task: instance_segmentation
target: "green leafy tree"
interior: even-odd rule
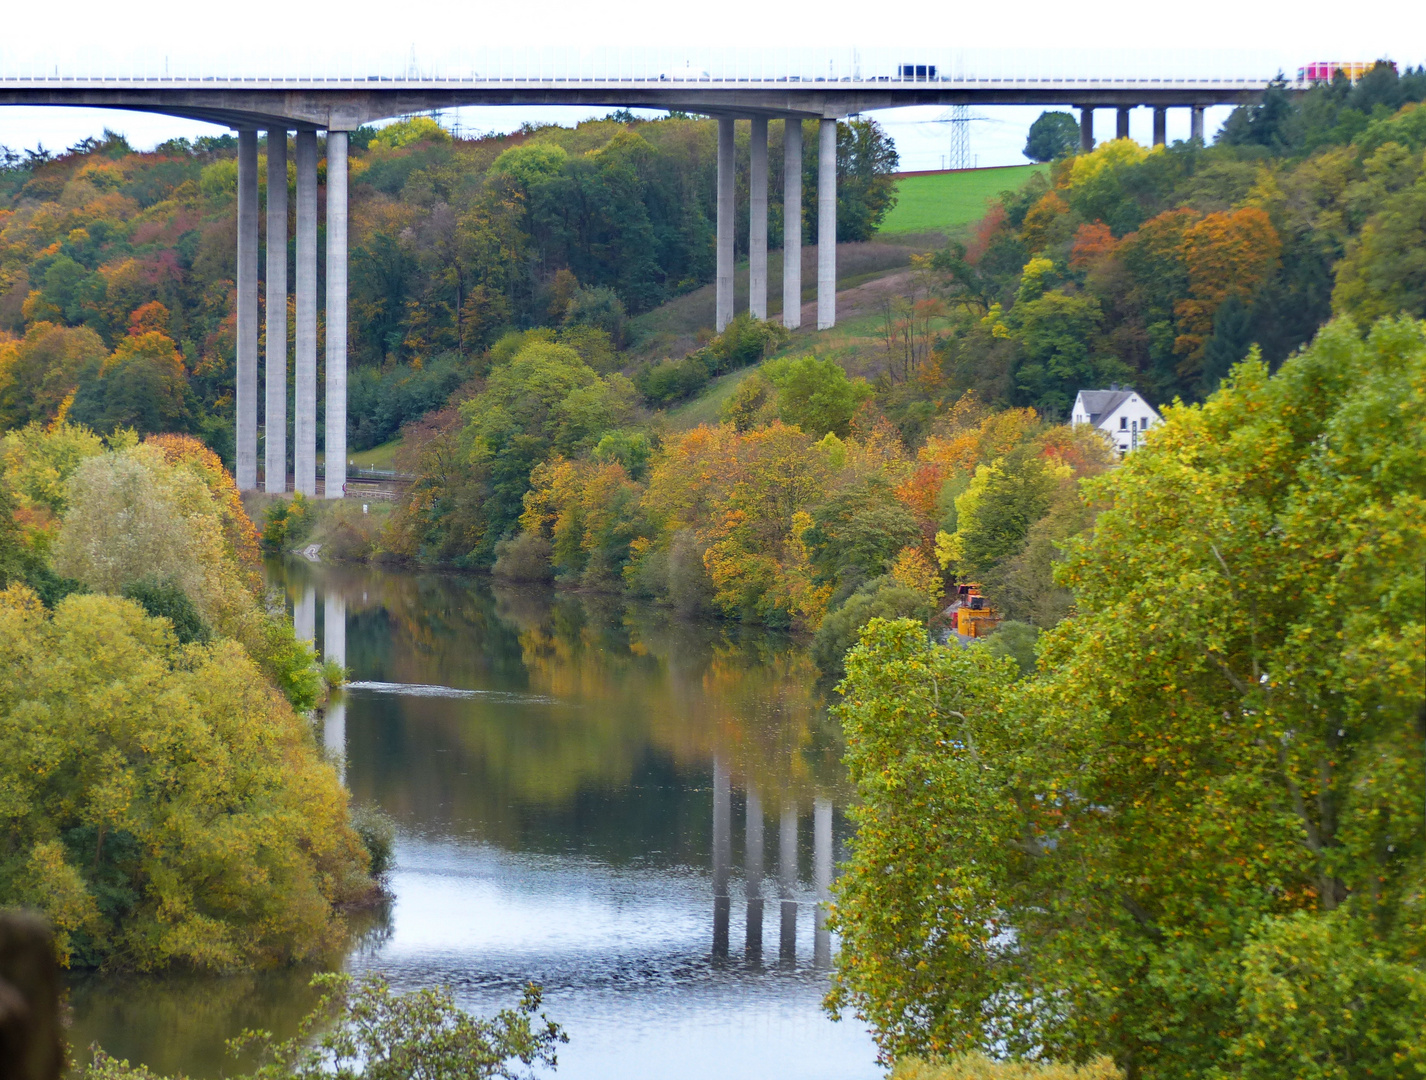
[[[944,565],[964,578],[978,578],[1021,552],[1029,530],[1051,506],[1059,481],[1067,475],[1069,469],[1051,464],[1032,447],[1023,445],[991,464],[979,466],[966,490],[955,499],[957,529],[940,546]]]
[[[896,185],[893,175],[899,166],[899,158],[893,141],[874,119],[858,118],[837,123],[837,238],[840,243],[870,240],[896,201]]]
[[[1407,314],[1418,317],[1426,314],[1426,267],[1421,256],[1426,247],[1426,174],[1422,174],[1411,187],[1387,197],[1381,210],[1368,221],[1357,239],[1337,268],[1333,304],[1335,311],[1367,321],[1386,315]]]
[[[824,675],[836,678],[844,675],[844,659],[848,650],[857,644],[865,627],[874,619],[886,620],[909,619],[924,624],[932,617],[934,605],[927,593],[901,585],[886,577],[881,577],[863,584],[838,607],[824,618],[814,636],[811,653],[813,661]]]
[[[830,433],[845,437],[858,407],[872,396],[872,390],[865,380],[849,378],[841,365],[831,358],[808,354],[798,358],[786,358],[766,364],[762,373],[777,390],[778,414],[785,423],[798,426],[806,433],[818,437]]]
[[[1108,382],[1107,376],[1129,375],[1129,371],[1113,358],[1097,355],[1096,346],[1102,315],[1098,300],[1092,296],[1069,294],[1060,289],[1051,289],[1042,295],[1016,304],[1012,312],[1024,355],[1013,374],[1023,402],[1052,415],[1067,416],[1078,390]]]
[[[515,532],[533,468],[556,453],[571,456],[592,452],[604,434],[625,427],[632,413],[635,391],[630,381],[618,373],[602,378],[569,347],[536,338],[521,346],[511,359],[493,370],[483,391],[459,406],[464,424],[450,446],[453,455],[443,475],[431,475],[418,485],[413,508],[416,525],[424,531],[446,531],[442,523],[462,502],[469,510],[458,519],[468,523],[458,531],[445,532],[448,556],[490,565],[495,557],[495,544]]]
[[[1080,126],[1072,114],[1060,111],[1047,111],[1042,113],[1030,127],[1023,154],[1032,161],[1047,162],[1078,152],[1080,144]]]
[[[868,1017],[886,1055],[982,1048],[1076,1060],[1107,1053],[1132,1077],[1408,1076],[1426,1066],[1419,1024],[1426,922],[1419,899],[1426,877],[1426,834],[1419,801],[1426,778],[1420,664],[1426,649],[1426,498],[1426,324],[1384,319],[1364,338],[1351,323],[1334,324],[1274,375],[1253,355],[1203,407],[1174,407],[1146,445],[1087,487],[1102,509],[1092,532],[1071,542],[1062,580],[1075,591],[1076,614],[1041,637],[1039,674],[1007,689],[1008,669],[981,650],[940,650],[912,623],[872,623],[848,658],[842,719],[863,807],[852,862],[839,887],[837,922],[844,939],[833,1003]]]

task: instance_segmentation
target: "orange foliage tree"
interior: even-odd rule
[[[1174,307],[1180,330],[1174,349],[1195,366],[1201,358],[1204,345],[1212,333],[1214,313],[1230,295],[1247,302],[1278,266],[1281,241],[1265,210],[1248,205],[1237,210],[1210,214],[1183,232],[1183,257],[1188,270],[1190,295]]]

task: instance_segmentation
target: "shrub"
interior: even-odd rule
[[[665,360],[655,365],[648,365],[640,369],[635,377],[635,385],[646,401],[652,406],[664,406],[697,393],[707,384],[711,377],[709,366],[701,352],[695,352],[680,360]]]
[[[369,804],[356,807],[351,816],[352,826],[368,854],[370,865],[370,873],[374,876],[381,876],[391,869],[393,864],[396,833],[396,821],[378,807]]]
[[[1035,644],[1039,636],[1039,629],[1031,624],[1014,620],[1010,620],[1003,623],[998,630],[985,639],[984,646],[997,656],[1011,658],[1015,660],[1022,674],[1028,675],[1034,671],[1036,663]]]
[[[926,592],[901,585],[887,576],[866,583],[850,596],[842,606],[825,617],[813,640],[812,657],[815,664],[826,676],[841,676],[844,672],[843,661],[846,651],[858,642],[863,627],[874,618],[894,619],[911,618],[927,622],[935,611],[932,599]]]
[[[734,318],[723,333],[714,338],[704,347],[679,360],[667,359],[656,365],[645,366],[635,378],[635,384],[650,404],[660,406],[691,396],[701,390],[711,378],[757,363],[789,339],[789,332],[777,323],[759,321],[746,314]]]
[[[571,298],[563,316],[564,325],[571,327],[585,326],[604,331],[616,349],[624,343],[627,318],[624,305],[613,288],[603,287],[577,289]]]
[[[280,499],[275,502],[264,511],[264,527],[261,537],[261,545],[265,551],[275,554],[301,543],[310,534],[313,523],[312,505],[305,495],[297,491],[290,502]]]
[[[130,583],[123,588],[121,595],[136,602],[152,617],[168,619],[180,643],[186,644],[194,642],[205,644],[211,640],[211,631],[181,587],[173,583],[155,578],[147,578]]]
[[[554,574],[550,541],[540,535],[523,532],[512,538],[496,543],[496,558],[492,571],[495,576],[511,582],[547,583],[553,580]]]

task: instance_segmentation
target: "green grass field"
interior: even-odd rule
[[[387,470],[394,468],[394,457],[396,450],[402,445],[399,437],[369,449],[350,453],[349,458],[354,467],[364,469]]]
[[[1002,168],[993,168],[907,177],[899,181],[897,202],[885,219],[879,231],[883,235],[935,232],[949,233],[978,220],[985,215],[987,202],[1002,191],[1019,188],[1037,173],[1048,171],[1048,165],[1027,165]]]

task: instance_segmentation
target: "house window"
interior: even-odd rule
[[[1128,421],[1127,417],[1121,416],[1120,421],[1120,426],[1121,430],[1127,430],[1128,426]]]
[[[1150,424],[1150,419],[1146,415],[1142,420],[1140,426],[1141,430],[1146,430]]]

